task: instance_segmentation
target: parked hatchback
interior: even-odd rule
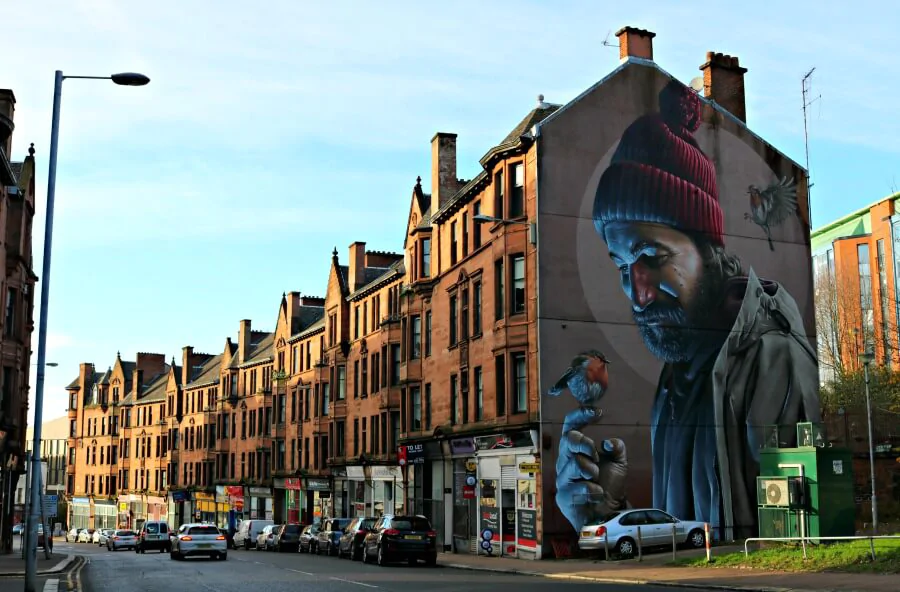
[[[419,560],[424,560],[428,566],[435,566],[437,558],[437,534],[426,517],[422,516],[384,515],[375,524],[372,530],[366,534],[363,546],[363,562],[376,561],[381,567],[391,562],[406,560],[412,566]]]
[[[317,539],[317,536],[320,529],[319,525],[309,525],[304,528],[299,539],[299,546],[298,550],[300,553],[307,552],[312,552],[314,543]]]
[[[273,520],[264,520],[253,519],[249,520],[243,520],[240,524],[237,531],[234,536],[233,543],[236,548],[243,548],[246,550],[256,545],[257,538],[261,531],[266,527],[274,524]]]
[[[272,524],[264,527],[257,537],[256,540],[256,549],[259,551],[268,551],[274,549],[274,540],[276,529],[280,526]]]
[[[300,536],[303,526],[299,524],[286,524],[278,527],[274,534],[274,548],[276,552],[293,551],[299,551],[299,542]]]
[[[375,517],[358,517],[351,522],[344,531],[339,540],[338,551],[338,557],[346,557],[357,561],[362,559],[362,547],[365,536],[372,528],[377,520]]]
[[[345,528],[350,524],[351,519],[347,518],[329,518],[324,521],[321,529],[318,534],[315,544],[315,553],[320,554],[323,552],[329,555],[337,555],[339,540],[343,533]]]

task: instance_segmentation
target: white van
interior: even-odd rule
[[[246,550],[255,547],[258,535],[266,526],[270,526],[275,523],[271,520],[257,520],[243,520],[240,524],[234,536],[234,545],[236,549],[242,547]]]

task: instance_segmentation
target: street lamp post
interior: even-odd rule
[[[878,519],[875,474],[873,432],[873,425],[869,384],[869,366],[875,359],[874,352],[868,347],[865,352],[860,355],[860,359],[863,363],[864,367],[865,392],[867,413],[868,439],[870,466],[871,492],[871,506],[873,529],[873,534],[877,535],[878,529]]]
[[[68,78],[85,79],[112,80],[116,85],[131,86],[142,86],[148,84],[150,80],[146,75],[135,73],[121,73],[108,76],[64,76],[63,71],[57,70],[55,74],[47,187],[47,194],[42,266],[39,323],[35,393],[35,404],[32,455],[32,465],[40,467],[40,451],[44,379],[46,360],[46,343],[52,244],[53,217],[55,193],[61,95],[63,81]],[[31,503],[26,526],[29,534],[26,561],[25,592],[36,592],[37,512],[41,502],[39,489],[40,471],[32,471],[31,480]]]

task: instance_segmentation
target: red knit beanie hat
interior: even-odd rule
[[[715,244],[724,245],[724,215],[719,203],[714,163],[700,150],[693,134],[700,126],[700,100],[694,91],[676,80],[671,80],[659,93],[660,112],[640,117],[626,129],[609,166],[602,175],[595,197],[593,215],[596,229],[605,240],[604,228],[607,223],[618,221],[659,223],[687,232],[704,234]]]

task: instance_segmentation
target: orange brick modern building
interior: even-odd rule
[[[595,443],[600,470],[590,485],[603,492],[603,504],[649,505],[659,493],[651,449],[658,395],[669,387],[655,381],[668,365],[646,345],[653,330],[637,327],[630,275],[639,262],[611,261],[605,223],[653,223],[640,231],[680,238],[691,269],[743,272],[728,284],[746,290],[733,296],[746,316],[772,291],[791,309],[797,339],[814,339],[805,171],[747,129],[742,68],[736,58],[710,53],[701,68],[702,98],[653,63],[652,33],[627,27],[620,32],[621,65],[567,106],[539,102],[479,160],[478,174],[467,180],[458,178],[455,133],[433,136],[430,192],[418,178],[411,190],[406,230],[395,253],[367,250],[365,242],[351,242],[345,258],[335,247],[317,298],[293,292],[282,295],[273,332],[254,332],[248,319],[240,322],[237,341],[227,339],[222,352],[212,356],[183,349],[180,367],[142,353],[122,380],[147,385],[120,405],[132,409],[130,444],[113,454],[120,476],[113,489],[96,490],[95,465],[87,466],[78,447],[70,495],[94,508],[102,495],[125,509],[119,519],[139,520],[155,514],[164,495],[170,522],[203,519],[233,526],[238,517],[310,522],[326,516],[352,516],[404,511],[428,515],[447,550],[533,558],[563,552],[576,540],[589,503],[568,494],[586,480],[566,481],[565,421],[595,403],[543,394],[576,393],[574,357],[581,352],[610,361],[610,393],[603,400],[603,421],[579,428]],[[745,215],[748,183],[765,187],[782,179],[796,194],[795,213],[785,224],[765,230]],[[73,386],[73,435],[100,441],[104,434],[84,436],[86,395],[95,383],[93,368],[86,364]],[[754,526],[729,516],[697,516],[727,533]],[[162,457],[165,478],[135,481],[134,475]],[[615,209],[604,202],[637,190],[646,200]],[[150,438],[148,460],[139,466],[135,440]],[[728,490],[728,504],[747,507],[746,490]],[[815,359],[802,359],[803,376],[817,385]],[[747,265],[742,269],[725,255],[725,240]],[[678,292],[663,280],[645,295]],[[701,257],[718,257],[718,266],[705,264]],[[661,250],[645,240],[640,249]],[[641,268],[640,281],[654,275]],[[690,489],[691,478],[675,484]]]
[[[2,366],[0,377],[0,553],[11,553],[15,489],[21,475],[25,473],[26,434],[31,358],[31,338],[34,327],[33,314],[36,277],[33,270],[32,243],[32,224],[35,211],[35,162],[33,144],[27,157],[21,162],[9,162],[14,126],[15,96],[11,90],[0,88],[0,239],[0,262],[4,270],[1,292],[4,299],[4,312],[0,324],[0,362]]]

